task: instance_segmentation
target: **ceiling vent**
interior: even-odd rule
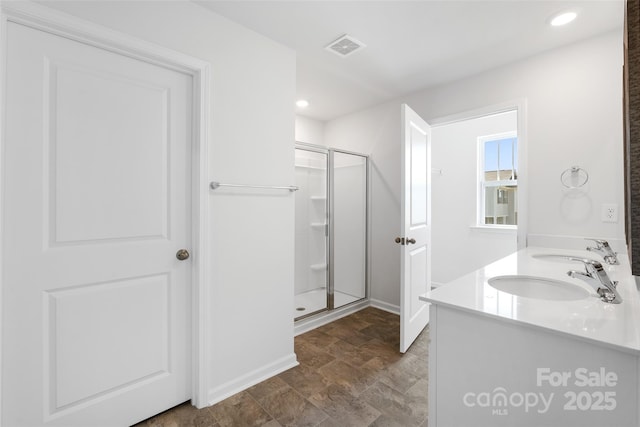
[[[325,49],[343,58],[351,55],[363,49],[366,45],[353,37],[345,34],[325,47]]]

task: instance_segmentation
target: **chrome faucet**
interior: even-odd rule
[[[586,250],[597,253],[602,256],[607,264],[614,265],[618,265],[619,263],[616,253],[612,250],[609,244],[606,240],[600,239],[588,238],[584,240],[590,240],[596,242],[596,247],[587,247]]]
[[[573,278],[581,279],[594,288],[600,297],[602,301],[609,303],[618,304],[622,302],[622,298],[616,290],[617,282],[611,280],[600,262],[592,259],[576,257],[567,257],[569,260],[581,262],[585,265],[585,272],[581,272],[574,270],[567,271],[567,275]]]

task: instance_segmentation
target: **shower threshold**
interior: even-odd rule
[[[327,308],[327,296],[325,288],[319,288],[296,295],[294,299],[293,316],[295,318],[305,316],[322,310]],[[334,303],[335,309],[362,299],[348,294],[337,291],[334,291]]]

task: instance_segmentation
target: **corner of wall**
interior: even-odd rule
[[[274,376],[280,373],[299,365],[295,353],[292,353],[258,369],[254,370],[232,380],[217,386],[209,390],[208,397],[208,405],[212,405]]]
[[[325,145],[324,137],[325,126],[325,122],[304,116],[296,115],[295,122],[295,141],[315,145]]]
[[[397,305],[391,304],[384,301],[379,300],[375,299],[371,299],[370,301],[370,305],[375,308],[377,308],[381,310],[386,311],[393,314],[400,315],[400,307]]]

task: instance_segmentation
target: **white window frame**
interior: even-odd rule
[[[518,225],[494,224],[485,224],[485,192],[487,187],[495,187],[513,185],[518,185],[518,180],[506,180],[492,181],[488,182],[484,180],[485,143],[490,141],[514,138],[518,139],[517,131],[510,131],[495,134],[479,136],[477,139],[478,143],[478,171],[477,178],[478,186],[477,205],[477,217],[476,226],[482,228],[500,230],[517,230]]]

